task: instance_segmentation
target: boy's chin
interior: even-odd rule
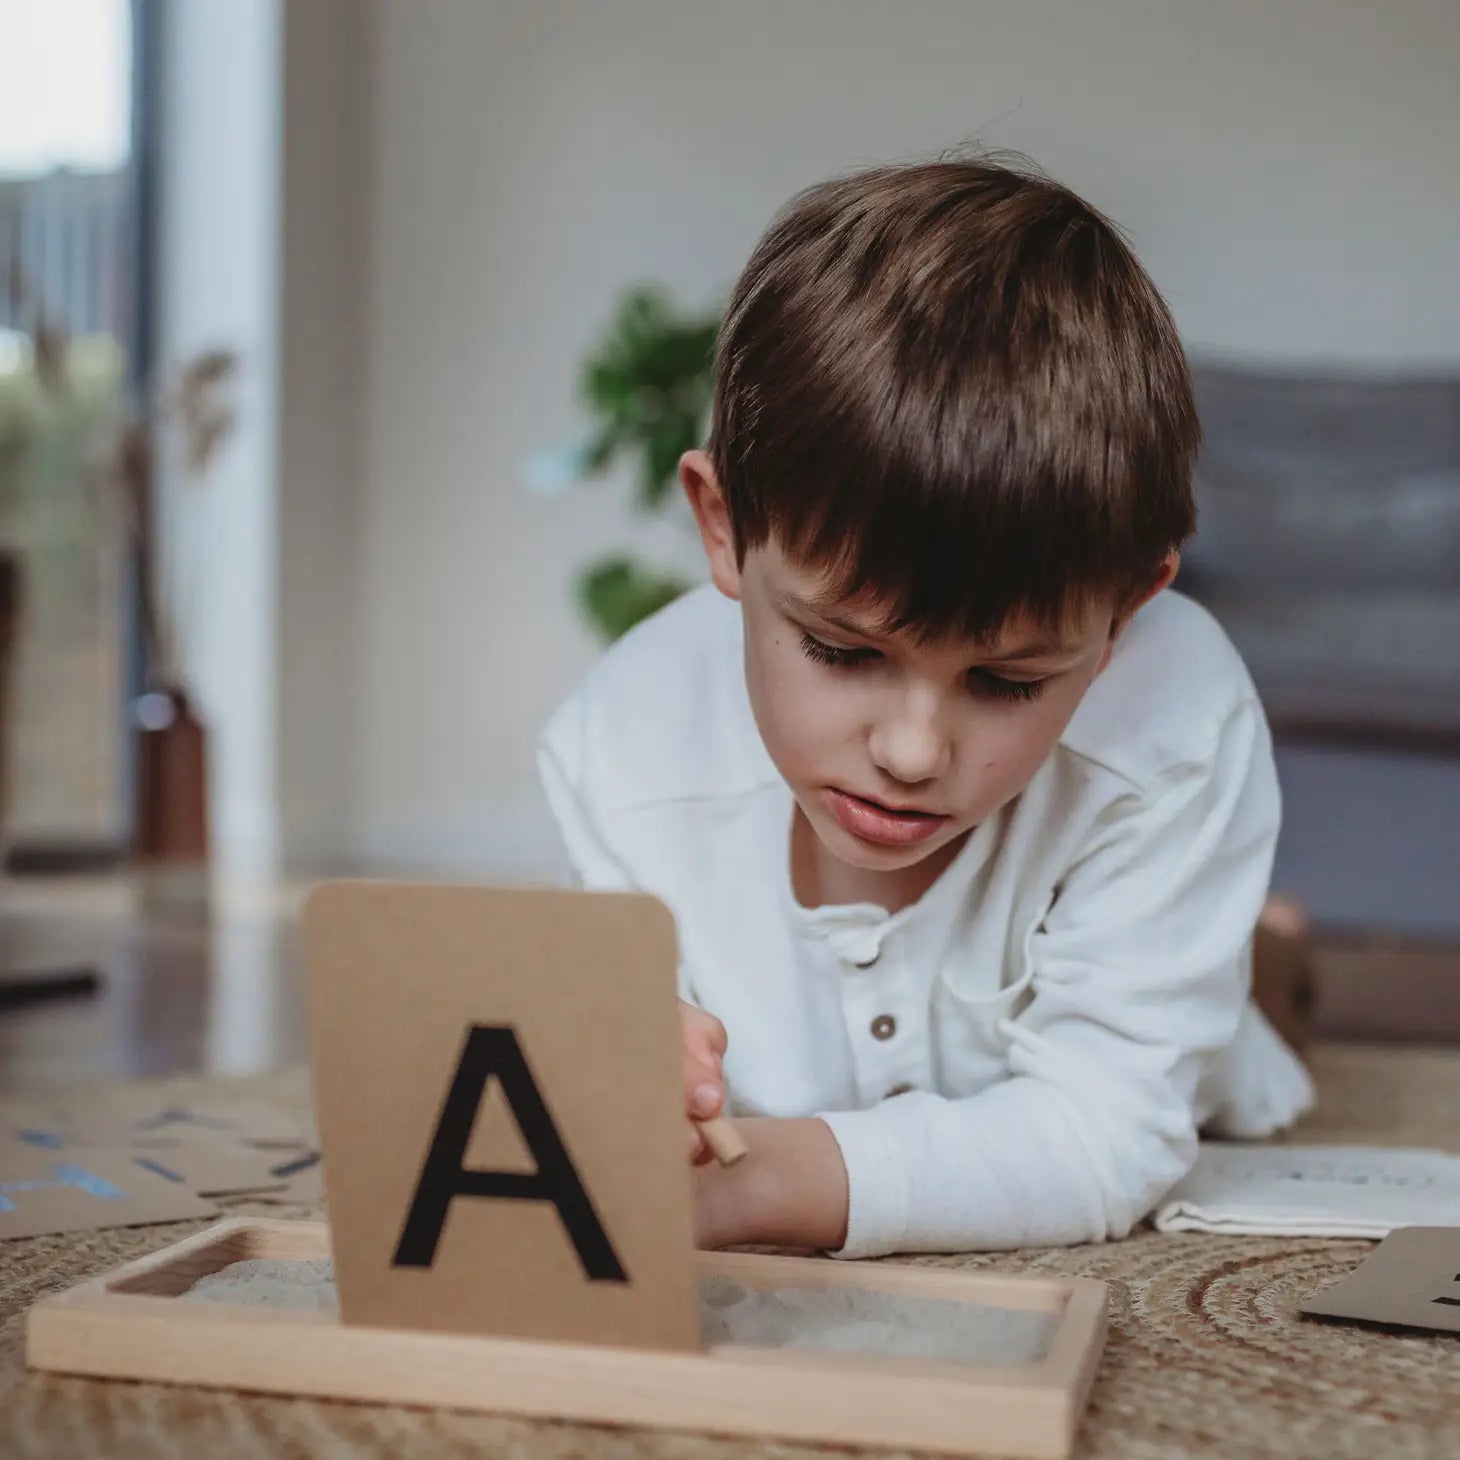
[[[811,821],[818,837],[825,849],[843,863],[865,871],[896,872],[905,871],[936,855],[964,834],[962,830],[939,834],[924,841],[905,845],[891,845],[871,842],[854,835],[833,819],[818,816]]]

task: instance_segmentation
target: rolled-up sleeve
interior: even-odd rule
[[[1155,783],[1114,796],[1095,823],[1030,945],[1032,1000],[1018,1017],[1005,1022],[1009,1078],[966,1100],[914,1092],[867,1110],[824,1114],[847,1164],[851,1205],[844,1256],[1069,1244],[1124,1236],[1191,1167],[1197,1150],[1198,1085],[1235,1034],[1249,993],[1251,939],[1267,888],[1279,822],[1279,799],[1268,731],[1259,706],[1246,701],[1217,729],[1210,755],[1170,767]]]

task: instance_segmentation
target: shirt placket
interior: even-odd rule
[[[930,1062],[926,1007],[917,1006],[901,950],[902,938],[884,925],[842,928],[830,933],[828,939],[840,970],[842,1012],[852,1054],[853,1071],[860,1105],[865,1108],[917,1088],[930,1088]]]

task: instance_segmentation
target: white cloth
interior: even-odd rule
[[[1162,1200],[1154,1222],[1161,1231],[1192,1231],[1247,1235],[1382,1238],[1398,1227],[1460,1225],[1460,1156],[1420,1149],[1227,1145],[1215,1142],[1202,1145],[1195,1168]]]
[[[1071,1243],[1124,1235],[1194,1163],[1199,1126],[1215,1119],[1229,1133],[1265,1136],[1295,1117],[1312,1099],[1306,1073],[1249,1002],[1251,935],[1266,892],[1280,811],[1268,729],[1243,664],[1217,625],[1195,604],[1167,592],[1138,613],[1052,753],[1019,798],[974,830],[950,867],[919,902],[890,916],[877,905],[801,908],[789,883],[792,798],[760,742],[744,686],[740,610],[708,588],[687,595],[612,647],[550,723],[539,744],[543,782],[581,886],[653,892],[674,911],[680,936],[681,995],[716,1014],[728,1028],[727,1081],[734,1113],[824,1117],[839,1143],[851,1186],[846,1256]]]

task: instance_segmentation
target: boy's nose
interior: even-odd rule
[[[869,749],[874,763],[891,777],[904,784],[915,785],[937,778],[947,770],[951,755],[951,740],[942,729],[934,706],[904,706],[901,712],[878,721],[869,739]]]

